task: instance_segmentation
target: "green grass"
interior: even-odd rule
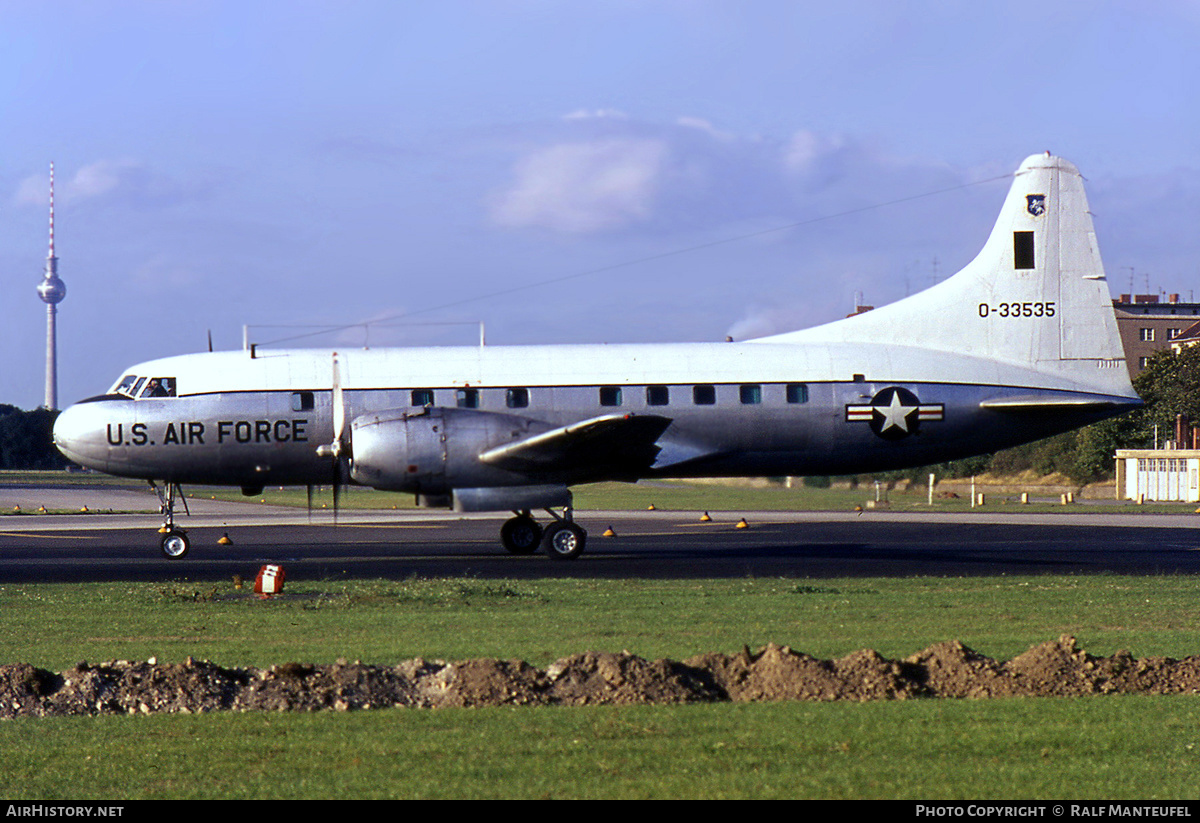
[[[146,584],[116,583],[0,586],[0,661],[23,661],[58,671],[80,660],[145,659],[180,661],[192,654],[225,665],[267,665],[292,660],[328,664],[340,657],[382,664],[408,658],[522,657],[538,667],[584,650],[629,651],[647,658],[682,658],[708,651],[731,651],[777,642],[820,657],[838,657],[868,646],[892,658],[907,656],[941,640],[957,639],[994,658],[1007,659],[1040,642],[1073,633],[1092,654],[1108,655],[1124,647],[1138,657],[1200,653],[1200,624],[1193,605],[1200,599],[1200,583],[1193,577],[1050,576],[1000,578],[644,580],[549,579],[532,581],[463,579],[386,581],[288,579],[283,598],[262,602],[224,580]]]
[[[17,719],[0,724],[0,796],[18,799],[349,797],[492,797],[1111,798],[1190,798],[1200,792],[1200,700],[1190,697],[1106,697],[1082,699],[933,700],[859,704],[782,704],[444,710],[394,709],[347,713]],[[869,647],[895,659],[942,640],[957,639],[994,658],[1006,659],[1062,634],[1072,634],[1094,655],[1128,648],[1136,657],[1188,655],[1200,650],[1199,579],[1097,575],[1004,578],[650,580],[289,580],[283,597],[267,602],[244,596],[225,582],[0,586],[0,662],[23,661],[58,671],[80,660],[206,658],[227,666],[356,659],[384,664],[419,655],[431,658],[518,657],[542,667],[558,657],[593,648],[675,658],[777,642],[825,658]]]
[[[662,511],[848,511],[875,502],[875,492],[873,486],[818,488],[799,486],[790,489],[781,484],[759,485],[678,481],[644,481],[638,484],[613,482],[582,485],[573,488],[575,508],[582,511],[645,510],[651,506]],[[969,493],[957,498],[935,498],[931,507],[925,490],[902,491],[894,489],[887,493],[887,502],[892,511],[929,511],[958,512],[971,511]],[[346,509],[413,509],[413,495],[357,488],[345,489],[339,504]],[[292,506],[307,506],[305,489],[272,488],[248,499],[235,490],[217,489],[195,490],[194,496]],[[1080,503],[1069,506],[1044,502],[1020,505],[1019,494],[1000,495],[987,492],[988,505],[979,511],[1048,512],[1097,512],[1097,507]],[[1121,505],[1106,504],[1102,510],[1132,513],[1193,512],[1194,504],[1149,504],[1140,506],[1128,501]],[[328,487],[321,487],[314,496],[314,507],[332,507],[332,496]],[[1030,493],[1036,497],[1040,492],[1033,488]]]
[[[49,719],[0,723],[0,795],[13,800],[225,798],[854,798],[981,799],[1082,798],[1147,800],[1195,797],[1200,790],[1200,702],[1189,698],[1107,698],[844,704],[790,704],[385,711],[315,715],[247,714]]]

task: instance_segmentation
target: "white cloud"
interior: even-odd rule
[[[46,206],[48,202],[48,176],[34,175],[25,178],[21,181],[13,198],[13,203],[18,206],[27,205]]]
[[[625,113],[614,109],[596,109],[592,110],[580,109],[563,116],[564,120],[608,119],[627,120],[629,116]]]
[[[682,127],[696,129],[703,132],[716,139],[723,141],[731,141],[736,139],[736,135],[729,132],[719,130],[709,121],[705,119],[696,117],[683,116],[676,119],[676,123]]]
[[[860,184],[874,177],[891,162],[870,148],[840,136],[802,130],[783,140],[723,130],[704,117],[680,116],[669,122],[648,122],[611,110],[578,110],[534,136],[534,145],[515,161],[509,184],[488,200],[489,215],[493,224],[516,229],[539,228],[578,234],[634,229],[708,231],[730,224],[787,223],[797,217],[810,216],[814,208],[837,211],[840,204],[830,201],[854,198],[850,192],[832,193],[828,187],[850,175]]]
[[[186,194],[177,184],[136,160],[123,158],[119,159],[101,159],[80,167],[72,174],[60,166],[56,168],[55,193],[56,204],[69,205],[100,198],[117,197],[125,199],[132,205],[157,206],[177,202]],[[48,173],[29,176],[20,182],[12,201],[17,205],[46,206],[48,202],[49,180]]]
[[[112,191],[122,184],[129,176],[140,168],[139,164],[130,160],[101,160],[80,168],[62,189],[64,200],[80,200],[103,195]]]
[[[835,154],[845,148],[846,141],[838,135],[824,135],[808,130],[802,130],[795,132],[786,147],[783,161],[786,168],[794,172],[809,172],[814,170],[831,155]]]
[[[749,310],[729,327],[727,334],[736,341],[741,341],[765,336],[785,330],[792,330],[802,328],[807,325],[809,319],[806,314],[793,307],[785,309],[775,309],[757,308]]]
[[[538,227],[573,233],[605,231],[645,221],[652,216],[656,199],[662,187],[669,153],[668,145],[661,140],[633,138],[608,138],[591,141],[560,143],[534,151],[516,163],[512,185],[492,202],[491,217],[499,225],[520,228]]]

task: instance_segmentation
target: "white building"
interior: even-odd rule
[[[1126,500],[1200,502],[1200,450],[1187,449],[1157,450],[1117,450],[1116,456],[1118,467],[1118,491]]]

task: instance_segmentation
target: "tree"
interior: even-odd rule
[[[1135,424],[1135,430],[1130,432],[1131,440],[1124,447],[1153,447],[1156,425],[1159,443],[1172,438],[1177,416],[1185,415],[1189,421],[1200,422],[1200,347],[1187,347],[1177,354],[1169,350],[1162,350],[1149,359],[1145,369],[1134,381],[1134,387],[1145,403],[1144,407],[1128,416]]]
[[[17,407],[0,403],[0,469],[62,469],[70,464],[53,445],[52,429],[59,412],[42,408],[24,412]]]

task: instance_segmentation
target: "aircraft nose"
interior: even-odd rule
[[[53,429],[53,443],[62,454],[72,461],[83,466],[104,471],[108,449],[105,431],[105,421],[99,407],[102,403],[85,403],[71,406],[61,412],[56,419]]]

